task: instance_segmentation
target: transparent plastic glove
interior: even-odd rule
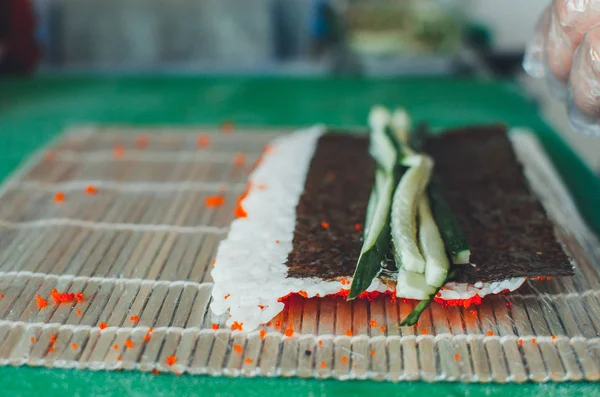
[[[561,99],[566,98],[570,122],[575,130],[591,135],[600,136],[600,0],[554,0],[551,6],[547,8],[540,19],[534,36],[527,47],[523,65],[525,70],[534,77],[545,78],[553,94]]]

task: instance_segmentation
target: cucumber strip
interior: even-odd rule
[[[428,193],[431,203],[431,207],[432,213],[446,248],[453,264],[469,264],[471,253],[468,242],[454,214],[443,197],[439,185],[434,178],[431,182],[428,189]]]
[[[409,271],[421,273],[425,272],[425,261],[418,248],[416,236],[417,232],[416,228],[417,200],[422,193],[429,179],[433,165],[432,160],[426,156],[421,156],[419,164],[408,169],[401,178],[393,197],[391,216],[391,234],[395,249],[395,258],[397,266]]]
[[[406,111],[401,108],[397,108],[394,112],[391,119],[391,123],[395,132],[395,134],[398,140],[406,145],[408,144],[410,126],[411,122],[410,117]]]
[[[430,285],[436,287],[440,287],[444,284],[450,266],[444,244],[432,215],[428,199],[425,193],[421,198],[418,204],[419,226],[419,242],[420,250],[425,260],[425,281]]]
[[[374,107],[371,111],[369,117],[369,122],[371,130],[369,152],[376,161],[379,166],[389,173],[393,172],[395,166],[397,165],[398,153],[393,141],[388,136],[385,131],[391,117],[389,113],[386,109],[379,107]]]
[[[382,187],[374,186],[377,191],[375,209],[373,213],[369,229],[365,234],[363,245],[353,277],[351,288],[347,299],[350,300],[356,298],[369,287],[373,280],[381,270],[381,264],[390,248],[390,206],[395,182],[393,174],[384,174],[380,178]]]
[[[434,290],[426,299],[422,300],[417,304],[413,310],[405,319],[401,321],[400,326],[412,326],[416,324],[420,316],[426,308],[431,302],[435,297],[441,288],[439,287],[434,289]],[[444,284],[453,279],[455,275],[455,271],[448,274]]]
[[[401,268],[398,273],[396,288],[396,293],[398,297],[410,299],[423,300],[428,299],[430,295],[435,293],[436,287],[427,284],[424,274],[408,271],[403,268]]]

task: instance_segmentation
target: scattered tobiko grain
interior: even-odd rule
[[[348,361],[348,357],[346,356],[342,356],[341,358],[341,362],[344,364],[346,364]]]
[[[115,158],[121,158],[123,157],[125,152],[125,148],[121,145],[115,145],[113,148],[113,154]]]
[[[167,365],[171,366],[175,364],[177,361],[176,357],[173,355],[172,355],[168,357],[167,356],[166,361]]]
[[[30,340],[31,343],[35,343],[35,338],[33,337],[31,337]]]
[[[246,156],[242,153],[237,153],[234,158],[233,160],[233,164],[238,167],[242,166],[245,162],[246,160]]]
[[[377,327],[378,324],[377,321],[373,320],[371,320],[369,324],[371,328],[372,327]]]
[[[461,360],[460,359],[460,355],[459,354],[455,354],[454,359],[457,361]]]
[[[136,141],[136,146],[141,149],[143,149],[147,147],[149,143],[149,139],[148,135],[142,134],[141,134],[137,136]]]
[[[107,324],[104,322],[100,322],[99,327],[102,330],[107,328]]]
[[[82,315],[82,311],[81,310],[77,310],[76,313],[77,316],[81,316]]]
[[[287,337],[292,337],[294,333],[294,332],[293,328],[289,328],[285,330],[284,335]]]
[[[246,364],[252,364],[253,362],[254,361],[250,358],[246,358],[245,361]]]
[[[237,353],[241,354],[243,350],[242,346],[237,344],[234,344],[233,346],[233,350]]]
[[[381,332],[386,332],[386,326],[382,325],[380,328]]]
[[[347,336],[351,337],[352,335],[352,331],[350,329],[346,329],[346,332],[345,332]]]
[[[78,348],[78,344],[76,343],[72,343],[71,347],[72,347],[73,350],[76,350]]]
[[[133,344],[132,340],[129,339],[125,341],[125,343],[126,347],[130,349],[133,348]]]
[[[43,298],[38,294],[37,296],[36,294],[36,301],[38,309],[40,310],[48,306],[48,302],[47,300]]]
[[[205,202],[205,206],[211,208],[218,207],[223,205],[225,200],[223,195],[216,195],[212,196],[206,197]]]
[[[267,331],[263,329],[263,331],[262,329],[259,333],[261,339],[264,339],[266,337]]]
[[[133,315],[131,316],[130,317],[130,321],[135,322],[139,321],[139,316],[137,315]]]
[[[307,292],[302,290],[301,289],[298,293],[298,295],[302,296],[304,298],[308,298]]]
[[[67,303],[75,301],[76,297],[76,293],[68,293],[66,292],[62,293],[58,292],[56,288],[50,292],[50,295],[56,305]]]
[[[219,329],[219,325],[214,323],[211,325],[211,327],[213,330],[217,330]]]
[[[358,223],[357,222],[354,226],[356,231],[360,231],[361,229],[361,225]]]
[[[328,229],[330,226],[328,222],[323,221],[321,224],[321,227],[324,229]]]
[[[206,135],[200,135],[197,140],[197,147],[200,148],[205,148],[209,146],[210,144],[210,136]]]
[[[54,196],[54,202],[58,204],[60,204],[64,202],[65,200],[65,196],[64,192],[58,191],[60,192],[56,192]]]
[[[327,366],[327,363],[324,361],[321,362],[321,367],[324,368],[328,367]]]
[[[242,331],[243,329],[243,323],[239,323],[236,321],[235,320],[231,327],[231,329],[232,331],[237,330]]]
[[[96,187],[96,186],[90,184],[86,186],[85,191],[87,195],[93,195],[97,194],[98,190]]]
[[[54,352],[55,350],[54,346],[50,346],[48,350],[50,352]]]
[[[118,344],[114,344],[113,347],[114,350],[118,350],[119,348]]]
[[[144,342],[148,342],[150,339],[151,338],[150,333],[146,333],[144,337]]]
[[[79,292],[75,293],[75,300],[79,303],[81,303],[84,299],[84,294],[82,292]]]
[[[493,336],[494,334],[494,332],[492,331],[488,331],[487,334],[489,336]]]
[[[371,348],[370,353],[373,357],[376,353],[377,352],[373,349],[372,350]]]

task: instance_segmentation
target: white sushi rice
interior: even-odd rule
[[[305,292],[307,297],[326,296],[349,288],[349,283],[342,285],[342,280],[326,281],[319,279],[287,278],[286,256],[291,252],[296,220],[296,208],[303,190],[308,169],[315,150],[317,141],[324,131],[323,127],[319,126],[296,132],[288,136],[278,138],[273,141],[269,153],[264,155],[261,165],[249,176],[249,182],[254,186],[265,185],[264,189],[251,189],[241,205],[249,216],[232,221],[228,237],[219,245],[214,268],[211,274],[214,282],[211,309],[215,316],[230,315],[225,323],[230,327],[235,321],[242,325],[244,331],[250,331],[269,321],[284,309],[284,304],[277,300],[291,293]],[[370,287],[368,291],[384,291],[388,288],[377,278]]]
[[[316,126],[273,140],[269,153],[264,154],[261,164],[249,177],[250,186],[265,185],[265,189],[251,188],[242,205],[248,216],[233,221],[226,239],[219,244],[215,265],[211,273],[214,282],[211,307],[215,323],[225,319],[226,326],[231,326],[236,322],[241,325],[244,331],[252,331],[260,325],[268,322],[284,309],[284,304],[278,300],[290,294],[302,292],[307,297],[328,296],[350,288],[351,278],[327,281],[316,278],[287,278],[287,256],[292,250],[296,219],[296,208],[303,190],[307,173],[319,138],[324,132],[324,127]],[[498,282],[469,284],[452,282],[445,285],[441,291],[441,299],[467,299],[477,295],[481,297],[507,290],[512,291],[524,284],[525,278],[512,278]],[[395,290],[376,278],[369,287],[368,292],[384,292]]]

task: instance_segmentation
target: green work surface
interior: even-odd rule
[[[68,126],[80,123],[101,123],[151,125],[215,124],[227,119],[242,125],[305,125],[323,123],[335,126],[364,125],[370,107],[376,103],[405,107],[416,120],[426,120],[434,127],[449,127],[477,123],[503,122],[510,126],[527,126],[537,133],[572,193],[581,212],[591,227],[600,235],[600,181],[548,126],[539,118],[536,107],[511,83],[433,78],[399,79],[392,80],[245,78],[156,76],[136,77],[73,77],[45,77],[26,80],[0,80],[0,179],[4,178],[30,153]],[[238,379],[163,375],[153,376],[136,372],[101,372],[2,367],[0,371],[3,395],[87,396],[138,395],[224,395],[243,394],[251,396],[310,395],[346,396],[373,392],[390,394],[425,395],[521,395],[525,396],[584,395],[600,395],[599,385],[587,383],[531,385],[481,385],[405,383],[346,382],[288,379]]]

